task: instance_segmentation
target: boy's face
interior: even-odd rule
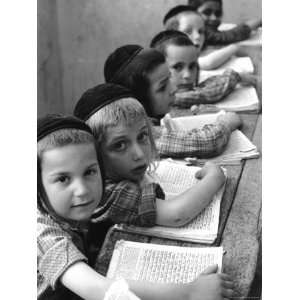
[[[205,20],[205,25],[215,29],[219,28],[218,27],[221,23],[222,12],[222,8],[220,3],[216,1],[207,1],[202,5],[198,7],[198,12],[202,15]]]
[[[197,51],[194,46],[181,46],[169,45],[166,49],[167,60],[171,74],[171,79],[172,83],[176,86],[178,90],[184,90],[192,88],[196,82],[197,74],[198,70],[197,55]]]
[[[148,127],[144,119],[141,118],[129,126],[123,123],[116,126],[109,126],[106,130],[105,136],[100,145],[103,157],[106,174],[112,179],[116,181],[125,180],[130,180],[136,182],[141,181],[151,160],[152,153]]]
[[[103,193],[102,184],[102,179],[96,153],[94,144],[75,144],[65,146],[53,148],[44,152],[42,158],[42,182],[50,203],[52,207],[59,216],[68,219],[78,221],[88,220],[99,203]]]
[[[164,115],[169,112],[174,101],[175,87],[170,80],[170,72],[167,63],[163,63],[157,67],[151,72],[147,75],[149,82],[149,98],[151,102],[151,107],[154,114],[156,116]]]
[[[187,34],[196,47],[198,51],[198,55],[203,47],[205,39],[205,23],[203,18],[195,13],[181,13],[183,14],[179,14],[178,19],[179,24],[178,27],[178,31],[185,32],[183,33]]]

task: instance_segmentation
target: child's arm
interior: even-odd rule
[[[213,104],[218,102],[228,95],[234,90],[236,86],[241,80],[240,74],[234,71],[235,70],[227,69],[222,75],[218,75],[212,76],[207,79],[199,84],[194,90],[185,92],[176,92],[175,97],[174,105],[184,108],[189,108],[195,104]]]
[[[204,56],[200,56],[198,59],[198,63],[200,68],[200,70],[211,70],[217,68],[222,65],[227,61],[235,54],[238,52],[239,48],[238,44],[234,44],[218,49],[217,49]]]
[[[212,29],[208,27],[206,28],[205,33],[205,43],[208,45],[216,46],[217,45],[226,45],[237,42],[245,40],[249,38],[251,33],[251,29],[248,25],[244,24],[241,24],[229,30],[221,31]]]
[[[215,123],[205,125],[201,128],[197,128],[188,131],[178,130],[173,130],[169,131],[165,130],[161,130],[161,136],[155,140],[155,142],[158,152],[161,157],[168,157],[179,158],[196,156],[202,158],[206,158],[213,157],[222,153],[228,142],[232,131],[241,126],[242,122],[238,115],[234,113],[225,113],[223,117],[220,116]]]
[[[245,24],[251,28],[251,30],[256,30],[257,28],[262,26],[262,19],[260,18],[256,19],[252,19],[245,22]]]
[[[188,284],[162,284],[139,281],[128,281],[130,290],[143,300],[156,300],[166,299],[179,300],[183,299],[200,300],[215,300],[222,299],[222,297],[229,297],[233,295],[233,284],[231,278],[225,274],[216,274],[217,266],[215,265],[208,268],[194,281]],[[62,284],[84,299],[91,300],[99,300],[104,298],[105,293],[113,281],[102,276],[89,267],[86,263],[79,262],[68,268],[66,272],[62,275],[61,280]]]
[[[197,216],[211,201],[213,197],[223,184],[225,180],[225,176],[221,168],[212,163],[206,163],[202,169],[196,175],[197,178],[201,179],[198,183],[183,193],[168,201],[162,201],[157,198],[157,219],[156,223],[159,225],[176,227],[184,225]]]

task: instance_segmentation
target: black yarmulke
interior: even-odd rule
[[[37,141],[41,140],[43,138],[49,134],[55,131],[62,129],[77,129],[85,131],[91,134],[92,136],[92,132],[89,126],[87,125],[81,120],[73,116],[65,116],[57,114],[49,114],[45,116],[38,119],[37,124]]]
[[[122,86],[116,84],[110,83],[101,84],[87,90],[81,97],[78,101],[74,109],[74,115],[80,119],[85,121],[96,112],[103,107],[117,100],[124,98],[130,97],[135,98],[130,90]]]
[[[178,5],[169,10],[165,16],[164,15],[163,21],[163,25],[165,25],[168,20],[173,17],[180,13],[187,11],[197,11],[192,6],[186,5]]]
[[[170,39],[177,37],[184,37],[189,39],[189,38],[185,33],[175,30],[166,30],[161,32],[160,32],[156,35],[154,37],[151,41],[150,46],[151,48],[155,48],[156,47],[160,44]]]
[[[114,52],[109,55],[105,63],[104,68],[104,73],[105,81],[108,82],[113,82],[113,78],[125,68],[132,60],[132,59],[144,48],[138,45],[126,45],[116,49]]]

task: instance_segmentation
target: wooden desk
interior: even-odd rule
[[[259,247],[260,223],[259,219],[261,206],[261,158],[247,161],[239,166],[227,166],[228,176],[232,179],[229,186],[227,185],[223,200],[223,202],[225,197],[232,197],[233,202],[221,239],[221,244],[227,252],[224,258],[224,271],[231,275],[234,279],[237,296],[243,299],[248,295],[255,276]],[[105,276],[107,270],[114,246],[115,242],[120,239],[142,242],[184,246],[199,247],[198,243],[190,243],[158,238],[154,238],[136,234],[110,230],[110,231],[98,257],[96,265],[96,270]],[[254,141],[260,151],[261,143],[261,116],[248,114],[241,114],[244,124],[242,130],[247,137]],[[257,294],[252,296],[260,296]]]

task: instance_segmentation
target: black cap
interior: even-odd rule
[[[190,11],[196,12],[196,9],[191,6],[187,5],[178,5],[169,10],[165,16],[164,15],[163,21],[163,25],[165,25],[168,20],[173,17],[183,12]]]
[[[85,121],[96,112],[100,109],[114,101],[124,98],[130,97],[135,98],[131,91],[123,86],[111,83],[104,83],[106,84],[101,84],[87,90],[81,97],[78,101],[74,109],[74,115],[80,119]]]
[[[49,134],[55,131],[62,129],[77,129],[85,131],[91,134],[92,136],[92,132],[89,126],[87,125],[81,120],[73,116],[65,116],[57,114],[49,114],[45,116],[38,119],[37,124],[37,141],[41,140],[43,138]]]

